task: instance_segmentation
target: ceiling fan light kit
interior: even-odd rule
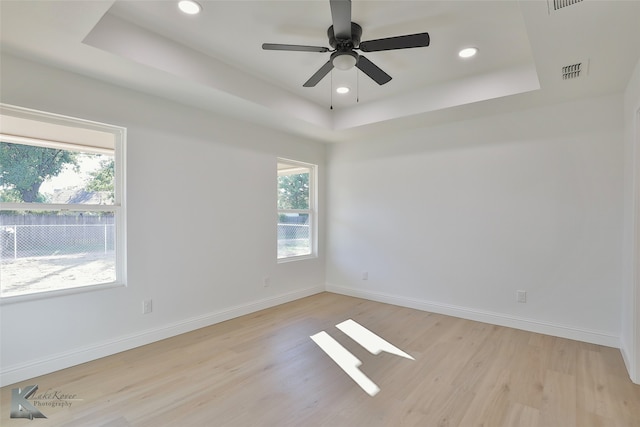
[[[261,47],[265,50],[275,50],[311,52],[323,53],[332,52],[329,60],[313,75],[302,86],[307,87],[314,87],[334,68],[341,70],[348,70],[354,66],[380,85],[388,83],[392,78],[385,72],[368,59],[354,51],[371,52],[422,47],[429,47],[430,39],[428,32],[422,33],[392,37],[361,42],[362,29],[360,25],[351,21],[351,0],[330,0],[332,20],[332,25],[328,28],[327,33],[331,49],[325,47],[264,43]]]
[[[331,57],[331,61],[334,67],[340,70],[348,70],[354,67],[357,63],[357,54],[354,52],[335,52]]]

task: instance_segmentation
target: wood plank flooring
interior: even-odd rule
[[[640,387],[629,380],[619,350],[328,293],[324,293],[300,300],[0,389],[0,424],[4,426],[102,426],[113,427],[136,426],[278,426],[376,427],[382,426],[589,427],[640,427]],[[38,407],[48,419],[10,419],[11,389],[37,383],[39,395],[47,391],[78,395],[69,407]],[[322,330],[326,332],[362,361],[361,370],[382,389],[372,398],[355,383],[308,337]],[[372,355],[334,326],[349,317],[414,357],[413,361],[386,353]]]

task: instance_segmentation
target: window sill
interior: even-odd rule
[[[305,255],[288,257],[284,258],[278,258],[277,261],[278,264],[305,260],[316,259],[319,257],[315,254],[311,254],[309,255]]]
[[[64,289],[41,292],[19,295],[0,297],[0,305],[7,305],[17,303],[27,302],[37,300],[53,298],[78,294],[83,293],[99,291],[109,289],[124,287],[127,286],[123,283],[119,283],[113,282],[114,283],[109,283],[77,287]]]

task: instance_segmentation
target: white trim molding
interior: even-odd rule
[[[633,301],[632,347],[634,347],[631,356],[623,353],[630,375],[632,381],[637,384],[640,384],[640,108],[638,108],[635,115],[634,134],[634,140],[632,145],[633,161],[632,171],[633,175],[632,191],[633,199],[632,228],[634,232],[632,253],[631,257],[632,261],[631,271],[632,271],[631,295]],[[632,359],[635,355],[635,361]]]
[[[629,249],[629,257],[631,265],[629,267],[629,293],[624,296],[630,299],[631,309],[630,318],[623,319],[623,321],[631,321],[629,340],[622,340],[621,353],[631,379],[635,384],[640,384],[640,106],[635,111],[634,117],[632,141],[630,146],[631,154],[631,189],[632,209],[629,227],[625,232],[630,234],[632,240]]]
[[[327,284],[326,289],[329,292],[356,297],[389,304],[471,320],[533,332],[617,348],[620,348],[620,338],[601,331],[590,330],[564,325],[507,315],[499,313],[446,304],[390,294],[350,288]]]

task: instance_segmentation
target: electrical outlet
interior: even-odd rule
[[[271,278],[269,277],[264,277],[263,281],[263,285],[265,288],[270,286],[271,282]]]
[[[367,271],[363,271],[365,272],[362,272],[362,280],[368,280],[368,278],[369,276]]]
[[[142,314],[148,314],[152,312],[152,300],[150,299],[146,299],[148,300],[143,300],[142,309]]]
[[[527,301],[527,292],[523,290],[518,290],[516,293],[516,301],[519,303],[526,303]]]

